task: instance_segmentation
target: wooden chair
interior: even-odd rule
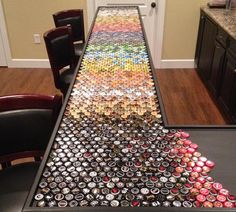
[[[49,140],[61,107],[62,101],[62,96],[56,96],[32,95],[26,94],[24,95],[18,95],[4,96],[0,97],[0,136],[1,134],[0,143],[0,163],[2,166],[2,170],[0,170],[0,211],[8,212],[16,212],[21,211],[25,200],[32,184],[40,163],[39,161],[45,150]],[[26,157],[34,157],[36,161],[21,163],[16,165],[12,165],[13,160],[25,158]]]
[[[78,57],[81,57],[85,42],[84,25],[83,10],[81,9],[72,9],[70,10],[64,10],[53,14],[53,16],[54,22],[56,27],[71,25],[75,51],[75,55]]]
[[[67,26],[62,27],[54,28],[44,33],[44,38],[48,56],[50,62],[51,68],[53,74],[55,86],[56,88],[60,89],[64,96],[66,95],[68,89],[73,78],[77,62],[75,55],[71,30],[71,28]]]

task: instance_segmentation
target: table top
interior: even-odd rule
[[[236,194],[234,179],[233,164],[236,160],[234,154],[236,133],[234,129],[188,129],[184,131],[180,129],[168,129],[164,126],[162,112],[159,105],[158,86],[154,74],[146,39],[144,34],[138,7],[100,7],[98,11],[89,35],[86,47],[78,66],[78,70],[64,104],[34,183],[25,204],[24,211],[47,211],[108,210],[134,210],[134,208],[124,208],[132,205],[136,210],[185,211],[206,211],[205,207],[234,206],[234,202],[232,194]],[[142,208],[137,209],[138,206],[146,206],[149,208]]]
[[[236,39],[236,8],[234,8],[231,10],[227,11],[226,9],[218,8],[210,8],[206,6],[202,7],[202,9],[206,14],[207,14],[217,23],[230,35],[231,35],[232,38]]]

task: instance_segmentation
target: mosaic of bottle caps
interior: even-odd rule
[[[38,207],[82,207],[86,206],[135,207],[141,206],[158,207],[235,207],[235,197],[225,188],[208,175],[215,163],[198,153],[198,145],[192,142],[189,134],[180,130],[166,129],[162,126],[162,121],[148,54],[137,7],[101,7],[98,12],[78,74],[70,95],[62,120],[35,194],[32,205]]]

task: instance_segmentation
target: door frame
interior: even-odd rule
[[[157,27],[155,31],[154,40],[154,47],[156,50],[153,56],[153,63],[155,68],[161,68],[162,53],[163,41],[164,28],[165,14],[166,1],[164,0],[152,0],[155,1],[157,3],[158,7],[157,15],[156,17],[155,24]],[[87,0],[87,5],[88,21],[88,25],[90,28],[95,12],[95,0]]]
[[[7,30],[5,22],[5,19],[4,12],[2,4],[2,0],[0,0],[0,31],[2,39],[3,47],[5,54],[6,62],[6,66],[9,66],[11,64],[11,60],[12,60],[10,47],[8,37]]]

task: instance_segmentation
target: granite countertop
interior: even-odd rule
[[[236,40],[236,8],[235,8],[231,10],[226,12],[226,10],[224,9],[220,9],[210,8],[206,6],[201,9],[207,14],[227,32]]]

